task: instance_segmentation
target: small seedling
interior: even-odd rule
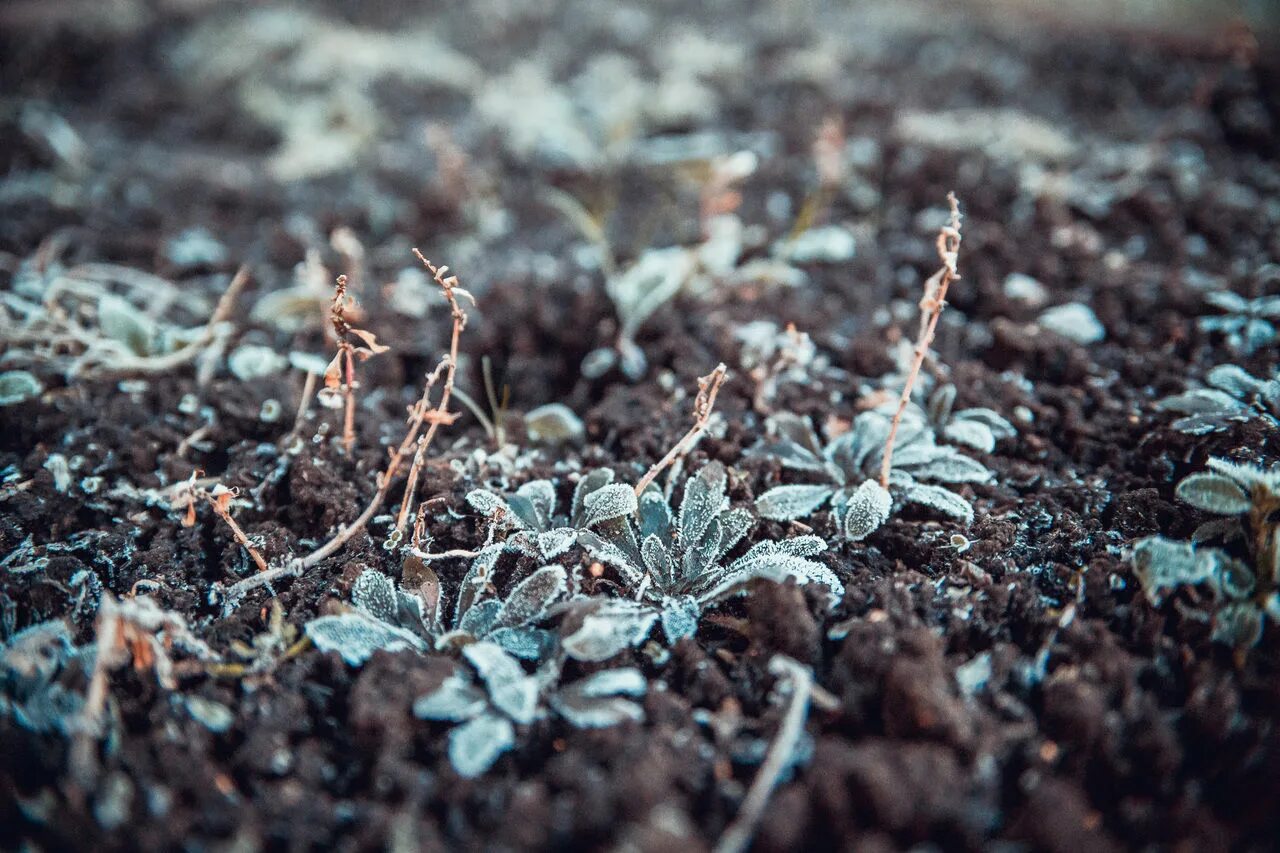
[[[557,640],[552,632],[535,626],[548,616],[552,606],[568,592],[566,569],[555,564],[541,567],[515,586],[504,600],[492,596],[493,571],[504,548],[499,544],[482,550],[461,582],[452,617],[446,622],[440,580],[430,567],[412,557],[405,563],[413,565],[415,589],[397,588],[390,578],[375,570],[365,570],[352,588],[353,609],[343,614],[319,617],[304,626],[308,635],[321,651],[338,651],[350,665],[361,665],[377,650],[444,650],[480,640],[495,643],[520,658],[542,660],[554,650]]]
[[[500,756],[515,746],[516,725],[527,725],[552,711],[577,728],[601,728],[643,719],[643,708],[630,697],[642,697],[648,688],[644,677],[637,669],[625,668],[601,671],[557,690],[561,664],[551,660],[532,675],[526,674],[519,662],[496,644],[480,641],[464,648],[462,653],[475,676],[459,666],[437,689],[414,702],[414,714],[421,719],[458,723],[450,733],[448,753],[453,767],[463,778],[474,778],[486,772]]]
[[[551,560],[563,554],[576,543],[579,534],[596,524],[632,514],[638,506],[632,486],[613,482],[615,473],[610,469],[597,469],[583,476],[575,486],[568,516],[555,515],[556,496],[554,484],[548,480],[537,480],[524,484],[511,495],[503,496],[489,490],[474,490],[465,498],[473,508],[492,519],[497,526],[511,531],[506,540],[506,547],[536,558]]]
[[[580,609],[586,614],[581,628],[563,641],[569,656],[584,660],[603,660],[644,641],[659,620],[669,644],[694,635],[703,609],[738,591],[755,578],[782,582],[791,577],[801,584],[814,583],[827,587],[834,601],[843,595],[843,586],[829,568],[809,558],[824,550],[827,544],[814,535],[779,541],[761,540],[735,561],[727,561],[728,554],[745,536],[754,522],[747,509],[729,509],[726,493],[727,473],[721,464],[713,461],[687,480],[678,514],[674,512],[661,491],[651,485],[640,496],[637,514],[598,524],[598,532],[581,533],[579,541],[597,561],[616,570],[630,598],[603,598],[584,601]]]
[[[1246,355],[1251,355],[1274,342],[1278,334],[1276,325],[1280,318],[1280,296],[1270,296],[1248,299],[1230,291],[1220,291],[1207,294],[1205,298],[1209,304],[1224,311],[1222,316],[1201,317],[1198,324],[1201,330],[1222,333],[1230,346]]]
[[[1273,427],[1280,427],[1280,371],[1270,380],[1256,378],[1236,365],[1227,364],[1212,368],[1205,379],[1209,388],[1197,388],[1163,399],[1156,404],[1158,409],[1184,415],[1172,424],[1173,428],[1185,434],[1204,435],[1225,430],[1234,422],[1241,423],[1259,419]]]
[[[780,413],[769,418],[768,427],[777,439],[752,451],[752,455],[775,459],[784,467],[824,478],[826,483],[776,486],[758,497],[755,505],[763,518],[789,522],[806,517],[830,504],[838,533],[853,541],[864,539],[889,519],[895,502],[919,504],[969,525],[973,520],[972,506],[957,493],[934,484],[989,483],[993,474],[980,463],[950,446],[938,445],[931,427],[920,410],[914,406],[901,413],[898,459],[887,490],[874,478],[892,424],[885,413],[875,410],[861,413],[849,429],[822,446],[808,420],[789,413]]]

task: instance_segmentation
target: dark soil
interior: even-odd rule
[[[1269,850],[1280,836],[1280,631],[1273,624],[1247,656],[1215,643],[1190,591],[1153,608],[1123,556],[1126,544],[1155,533],[1186,539],[1203,515],[1174,498],[1174,484],[1214,455],[1270,463],[1280,451],[1277,433],[1256,421],[1200,438],[1177,433],[1153,404],[1230,361],[1259,376],[1276,372],[1275,345],[1244,356],[1196,325],[1209,290],[1274,294],[1265,266],[1280,262],[1280,52],[1241,33],[1154,34],[1050,22],[975,21],[935,9],[800,14],[759,4],[713,4],[699,12],[567,3],[552,10],[497,3],[436,13],[430,32],[490,76],[533,56],[562,84],[605,52],[631,58],[648,78],[663,68],[654,46],[690,30],[740,51],[742,67],[707,80],[715,109],[696,119],[652,119],[641,135],[711,133],[740,148],[754,133],[770,140],[737,212],[778,239],[815,185],[811,140],[830,114],[869,152],[821,217],[853,227],[858,251],[848,263],[803,265],[811,281],[798,288],[747,286],[676,298],[647,322],[638,339],[651,365],[643,381],[579,376],[581,359],[616,334],[613,310],[579,233],[538,199],[547,185],[571,191],[603,216],[619,259],[698,238],[698,186],[671,169],[607,158],[591,166],[517,150],[476,119],[467,93],[394,75],[355,83],[376,112],[372,141],[333,171],[292,181],[271,170],[285,131],[240,102],[242,79],[191,59],[193,33],[247,14],[250,7],[121,3],[112,27],[51,4],[14,5],[0,14],[0,288],[13,290],[22,271],[107,262],[159,274],[179,288],[168,321],[198,327],[241,262],[254,274],[231,341],[324,354],[328,347],[318,322],[289,333],[247,311],[262,295],[287,285],[309,251],[334,274],[347,268],[328,235],[349,227],[366,251],[353,276],[366,327],[393,350],[365,363],[355,452],[341,452],[336,413],[312,408],[298,456],[281,451],[302,389],[298,370],[243,382],[222,366],[202,388],[191,365],[138,381],[66,377],[64,355],[5,340],[2,366],[29,369],[46,385],[40,398],[0,410],[0,555],[30,542],[39,565],[0,573],[0,638],[47,619],[67,618],[79,643],[94,640],[94,609],[82,571],[118,596],[142,591],[177,613],[220,655],[266,631],[271,593],[259,589],[227,615],[207,592],[254,571],[227,529],[203,507],[195,526],[136,495],[205,472],[253,497],[234,515],[273,563],[308,551],[364,508],[410,401],[447,342],[448,317],[435,300],[424,318],[395,311],[389,282],[413,266],[410,245],[451,266],[476,297],[459,384],[481,399],[481,357],[486,355],[515,413],[558,400],[583,415],[588,435],[582,448],[544,449],[514,473],[475,453],[493,446],[471,414],[443,432],[423,479],[433,550],[477,547],[486,529],[461,500],[475,486],[560,475],[562,460],[638,476],[687,429],[693,380],[724,359],[733,371],[716,406],[725,421],[690,458],[728,464],[735,506],[781,482],[777,466],[743,457],[764,431],[734,330],[761,318],[807,331],[835,371],[821,389],[783,384],[774,408],[848,421],[892,364],[891,343],[914,332],[920,282],[938,266],[933,244],[947,190],[959,194],[966,218],[960,272],[934,349],[963,406],[990,406],[1019,430],[983,459],[997,477],[973,490],[972,548],[958,554],[953,523],[909,509],[863,542],[839,544],[824,513],[810,521],[848,592],[836,608],[795,585],[762,585],[704,617],[699,634],[662,655],[634,653],[651,682],[644,723],[591,732],[542,719],[483,777],[462,781],[448,765],[445,727],[415,719],[409,707],[450,671],[447,657],[379,653],[359,670],[310,647],[245,679],[182,665],[170,691],[146,668],[123,668],[110,677],[111,732],[88,790],[67,775],[69,736],[34,733],[0,712],[0,847],[16,849],[709,849],[734,817],[781,718],[766,663],[779,652],[804,663],[836,702],[810,711],[811,757],[774,792],[753,849]],[[1073,139],[1077,149],[1048,163],[1019,138],[1014,154],[916,143],[897,129],[904,113],[1016,109]],[[401,577],[381,523],[320,566],[275,588],[287,622],[297,627],[333,607],[368,566]],[[1083,346],[1035,327],[1040,309],[1005,295],[1011,272],[1038,278],[1050,304],[1086,303],[1107,330],[1104,342]],[[421,22],[394,3],[330,2],[307,13],[373,31],[419,31]],[[221,258],[178,263],[169,241],[200,225],[224,247]],[[451,126],[466,166],[463,183],[422,140],[428,121]],[[225,704],[235,721],[215,734],[186,710],[188,696]],[[68,155],[38,118],[53,115],[72,129],[83,150]],[[956,670],[989,654],[990,680],[967,692]],[[61,492],[47,464],[53,453],[73,461],[72,486]],[[835,70],[804,76],[795,58],[825,51]],[[498,572],[503,586],[537,565],[509,554]],[[793,535],[799,527],[761,521],[753,537]],[[448,591],[466,565],[437,564]],[[268,397],[285,413],[272,423],[259,416]]]

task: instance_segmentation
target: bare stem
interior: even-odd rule
[[[781,726],[743,802],[738,814],[726,829],[715,848],[715,853],[740,853],[747,849],[763,814],[769,799],[783,772],[791,761],[804,728],[813,688],[812,671],[785,655],[774,655],[769,664],[769,669],[775,675],[790,683],[791,699]]]
[[[716,398],[727,374],[727,366],[721,362],[711,373],[698,379],[698,391],[694,405],[694,426],[668,452],[665,456],[651,467],[636,485],[634,491],[637,496],[641,495],[648,486],[665,469],[683,457],[707,429],[713,411]]]
[[[888,488],[896,435],[924,360],[934,338],[938,321],[946,304],[945,300],[950,283],[961,278],[957,270],[958,254],[961,241],[961,217],[957,196],[952,192],[947,196],[950,207],[950,223],[941,228],[937,240],[937,250],[943,266],[925,282],[925,292],[919,304],[921,311],[920,325],[912,363],[885,443],[879,480],[881,487]]]
[[[203,494],[215,513],[227,524],[236,540],[248,553],[255,563],[260,573],[268,570],[268,566],[265,560],[259,552],[250,542],[244,531],[231,515],[224,501],[220,500],[217,495],[207,493]]]

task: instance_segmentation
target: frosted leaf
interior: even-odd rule
[[[525,660],[537,661],[546,658],[554,651],[558,636],[549,630],[526,627],[500,627],[487,634],[485,639],[498,645],[513,656]]]
[[[454,615],[454,625],[460,625],[465,615],[475,604],[478,598],[483,595],[487,584],[492,577],[496,565],[505,547],[502,542],[484,547],[477,557],[473,559],[460,585]]]
[[[642,539],[652,535],[656,536],[668,542],[671,538],[672,515],[670,507],[666,499],[658,489],[655,487],[647,489],[639,499],[638,516],[640,524],[639,534]]]
[[[321,652],[337,651],[348,665],[360,666],[379,649],[391,652],[407,650],[426,651],[425,641],[410,632],[373,618],[358,610],[339,615],[323,616],[306,623],[304,631]]]
[[[1223,391],[1211,389],[1196,389],[1187,392],[1162,399],[1155,405],[1158,409],[1188,414],[1227,414],[1245,411],[1247,407],[1238,400]]]
[[[973,508],[966,499],[943,487],[914,483],[904,489],[903,501],[927,507],[959,521],[967,527],[973,520]]]
[[[704,600],[721,597],[732,586],[754,577],[758,577],[782,582],[790,577],[800,584],[817,583],[827,587],[835,598],[843,596],[843,585],[825,565],[806,558],[827,549],[825,541],[816,536],[804,536],[778,542],[768,541],[757,543],[742,557],[729,566],[721,575],[719,587],[703,596]]]
[[[538,527],[543,528],[547,527],[554,512],[556,501],[556,491],[553,483],[548,480],[542,479],[528,482],[518,488],[515,494],[529,501],[537,513],[540,523]]]
[[[496,714],[485,713],[450,731],[448,753],[454,769],[464,778],[474,778],[486,772],[500,756],[511,749],[515,743],[515,729],[510,721]]]
[[[1155,605],[1159,604],[1162,592],[1183,585],[1192,585],[1212,580],[1217,569],[1221,553],[1213,549],[1197,549],[1189,543],[1171,540],[1158,536],[1143,538],[1135,544],[1132,555],[1134,570],[1139,579],[1150,602]]]
[[[951,442],[969,447],[984,453],[989,453],[994,450],[996,443],[996,438],[992,431],[986,424],[973,420],[957,419],[947,424],[943,429],[943,436]]]
[[[1102,341],[1106,336],[1106,330],[1090,307],[1082,303],[1074,302],[1050,308],[1041,314],[1037,322],[1043,328],[1080,345],[1085,346]]]
[[[636,496],[632,487],[625,484],[608,484],[584,497],[584,515],[581,527],[590,527],[599,523],[631,515],[638,509]]]
[[[686,547],[702,538],[710,524],[722,510],[725,498],[726,474],[724,467],[718,462],[712,462],[705,465],[697,475],[687,480],[679,514],[679,524],[680,540]]]
[[[13,370],[0,373],[0,406],[10,406],[37,397],[43,392],[44,386],[33,374],[24,370]]]
[[[1263,612],[1257,605],[1251,602],[1242,602],[1224,605],[1215,614],[1212,635],[1213,640],[1239,649],[1250,648],[1257,645],[1263,633]]]
[[[1256,579],[1253,573],[1246,564],[1238,560],[1224,557],[1220,559],[1217,569],[1216,583],[1219,590],[1227,599],[1244,600],[1252,594],[1256,587]]]
[[[553,445],[580,443],[585,437],[585,424],[569,407],[559,403],[552,403],[532,409],[523,417],[528,438],[531,442]]]
[[[674,296],[693,271],[695,260],[694,254],[680,246],[658,249],[647,249],[630,267],[606,280],[606,288],[621,321],[621,337],[629,339],[657,309]]]
[[[1212,473],[1197,473],[1184,478],[1177,486],[1176,495],[1182,500],[1199,509],[1222,515],[1239,515],[1249,511],[1252,503],[1248,496],[1236,483],[1224,476]]]
[[[806,517],[813,513],[833,495],[833,489],[826,485],[781,485],[768,490],[755,501],[756,509],[763,518],[779,521],[791,521]]]
[[[827,474],[828,472],[822,460],[819,456],[802,446],[788,439],[783,439],[751,451],[750,455],[759,457],[776,459],[782,466],[787,468],[821,474]]]
[[[607,659],[644,641],[648,636],[658,615],[652,608],[622,599],[608,599],[585,617],[582,626],[564,640],[562,646],[569,656],[582,661],[599,661]]]
[[[573,686],[553,696],[550,701],[551,707],[575,728],[603,728],[613,726],[629,720],[638,722],[644,719],[643,707],[635,701],[614,696],[598,698],[584,696],[572,690]]]
[[[589,531],[579,532],[578,541],[592,557],[607,565],[614,567],[622,574],[628,586],[636,586],[645,574],[643,567],[637,564],[630,555],[614,544]]]
[[[1266,383],[1254,377],[1246,371],[1236,365],[1226,364],[1217,366],[1209,371],[1206,378],[1208,384],[1222,391],[1239,400],[1243,400],[1260,393],[1264,390]]]
[[[675,579],[674,563],[669,552],[658,535],[652,534],[644,539],[641,546],[641,552],[647,569],[655,579],[659,587],[665,587],[673,583]]]
[[[1209,469],[1234,481],[1243,488],[1250,489],[1258,487],[1274,492],[1280,490],[1280,468],[1264,469],[1255,465],[1233,462],[1229,460],[1217,458],[1210,458],[1207,463]]]
[[[398,601],[395,587],[391,579],[377,570],[366,569],[356,580],[351,589],[352,603],[357,607],[375,618],[393,624],[398,624]]]
[[[552,559],[566,553],[577,541],[578,531],[571,527],[560,527],[538,534],[536,539],[539,552],[546,559]]]
[[[752,515],[747,509],[737,508],[724,513],[720,516],[721,530],[721,537],[719,547],[715,556],[715,560],[721,560],[742,540],[751,529],[755,521]]]
[[[1006,419],[992,409],[981,407],[962,410],[954,414],[953,420],[981,423],[988,428],[997,439],[1006,438],[1016,435],[1016,428]]]
[[[498,615],[502,608],[502,602],[496,599],[490,598],[475,603],[464,612],[456,624],[457,630],[473,637],[480,637],[484,636],[495,627]]]
[[[526,674],[516,659],[495,643],[481,641],[464,647],[463,654],[474,667],[486,686],[493,705],[516,721],[522,723],[530,723],[536,713],[538,694],[537,680]]]
[[[449,675],[436,690],[417,699],[413,706],[413,714],[420,719],[458,721],[471,719],[484,711],[488,703],[485,693],[465,676],[462,671],[458,670]]]
[[[820,470],[821,444],[808,418],[799,416],[788,412],[779,412],[769,417],[766,423],[769,432],[776,435],[785,442],[790,442],[817,462]]]
[[[892,498],[889,492],[875,480],[865,480],[849,498],[842,526],[846,537],[855,542],[866,538],[888,520],[892,509]]]
[[[548,565],[540,568],[515,587],[502,604],[494,622],[495,627],[513,627],[528,626],[544,618],[553,603],[568,590],[567,574],[564,568],[558,565]]]
[[[937,449],[943,452],[935,454],[928,462],[910,469],[910,473],[916,478],[947,483],[984,483],[990,481],[994,475],[979,462],[948,447]],[[909,467],[903,462],[902,467]]]
[[[682,639],[695,636],[700,615],[699,603],[691,595],[676,598],[668,598],[663,601],[661,613],[661,620],[663,631],[669,644],[673,644]]]
[[[501,519],[506,523],[517,529],[524,529],[524,523],[512,513],[507,501],[500,496],[488,490],[473,490],[466,495],[466,502],[482,515]]]
[[[928,414],[929,420],[935,423],[945,423],[950,420],[957,393],[956,387],[951,384],[946,384],[939,387],[930,397],[928,401]]]
[[[613,482],[614,478],[614,473],[611,469],[604,468],[593,470],[581,477],[575,487],[570,511],[571,515],[571,525],[575,527],[584,527],[581,520],[585,511],[584,505],[586,496]]]
[[[579,694],[590,697],[600,697],[621,695],[642,696],[647,692],[647,680],[638,668],[630,667],[623,667],[597,672],[571,685],[572,689]]]

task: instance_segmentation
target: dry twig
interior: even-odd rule
[[[637,496],[641,495],[650,483],[665,469],[683,458],[707,429],[714,409],[715,400],[727,374],[727,366],[721,362],[711,373],[698,379],[698,393],[695,399],[693,414],[695,419],[693,427],[668,452],[665,456],[651,467],[636,485],[634,491]]]
[[[757,775],[744,799],[738,814],[722,835],[715,848],[715,853],[740,853],[748,848],[768,801],[783,772],[793,759],[800,738],[803,732],[813,689],[813,678],[811,670],[785,655],[774,655],[769,664],[770,672],[789,683],[791,700],[780,728]]]
[[[943,265],[925,284],[925,292],[919,304],[921,312],[920,325],[911,366],[885,443],[879,480],[881,487],[888,488],[896,435],[924,360],[934,338],[939,319],[946,304],[945,300],[950,283],[961,278],[957,270],[958,252],[961,241],[961,217],[957,196],[952,192],[947,196],[950,207],[950,222],[941,228],[937,240],[937,250]]]

